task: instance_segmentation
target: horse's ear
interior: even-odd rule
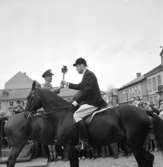
[[[38,88],[41,88],[40,82],[39,84],[35,79],[32,84],[32,90],[34,90]]]
[[[36,81],[34,80],[32,84],[32,90],[35,90],[36,88]]]

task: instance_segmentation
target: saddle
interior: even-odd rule
[[[88,115],[83,119],[88,126],[92,121],[95,116],[96,115],[105,111],[108,109],[114,108],[111,106],[106,106],[104,107],[99,109],[95,109],[92,113]]]

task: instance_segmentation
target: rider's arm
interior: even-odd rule
[[[73,89],[80,90],[81,88],[81,83],[78,84],[68,83],[68,87],[71,89]]]
[[[84,100],[86,96],[88,96],[94,88],[93,88],[96,81],[96,77],[93,75],[86,75],[88,76],[84,78],[82,82],[82,88],[78,95],[79,96],[76,96],[75,100],[79,103],[83,100]]]

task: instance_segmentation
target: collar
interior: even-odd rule
[[[83,76],[87,70],[87,68],[83,71]]]

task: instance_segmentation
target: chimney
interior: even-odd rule
[[[141,77],[141,73],[136,73],[136,77],[138,78]]]
[[[161,64],[163,67],[163,46],[160,46],[161,50],[160,54],[161,58]]]

